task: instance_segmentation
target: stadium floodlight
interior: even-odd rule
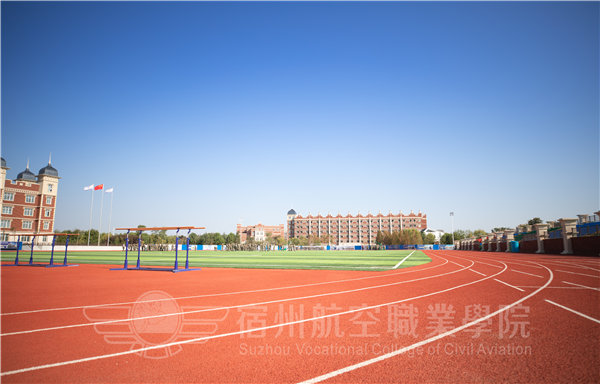
[[[454,215],[454,211],[450,212],[451,222],[451,226],[452,242],[453,247],[454,245],[454,232],[453,227]]]

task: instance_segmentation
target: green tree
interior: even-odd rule
[[[285,245],[286,241],[284,237],[282,236],[275,236],[274,238],[276,245],[280,246],[281,247]]]
[[[452,234],[448,233],[446,233],[442,235],[440,239],[440,244],[452,244]]]
[[[238,238],[235,233],[230,233],[226,236],[225,240],[226,244],[237,244],[238,242]]]
[[[473,237],[478,238],[480,238],[487,235],[487,232],[481,229],[476,229],[478,230],[473,231]]]
[[[462,240],[466,238],[470,237],[470,231],[462,230],[456,230],[454,233],[454,239],[457,240]]]
[[[435,235],[431,233],[427,234],[426,234],[423,241],[423,244],[434,244],[436,240]]]
[[[536,217],[532,218],[532,219],[528,221],[528,225],[530,225],[541,224],[542,222],[542,221],[539,217]]]

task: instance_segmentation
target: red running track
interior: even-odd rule
[[[2,268],[1,380],[5,382],[368,382],[600,382],[600,260],[596,258],[455,251],[425,251],[434,261],[417,267],[385,272],[214,269],[179,274],[145,271],[109,271],[106,265],[85,265],[75,268]]]

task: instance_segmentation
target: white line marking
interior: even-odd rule
[[[577,311],[554,302],[547,299],[545,301],[549,303],[554,305],[571,312],[576,314],[589,320],[591,320],[595,322],[600,324],[600,320],[594,318]]]
[[[450,261],[450,263],[454,264],[460,267],[464,268],[466,267],[462,265],[453,261]],[[473,263],[472,263],[471,266],[475,264]]]
[[[502,261],[509,264],[521,265],[522,266],[534,268],[542,269],[544,268],[535,265],[527,264],[520,263],[509,260],[508,259],[507,261],[505,256],[503,259],[502,257]],[[484,260],[486,260],[500,262],[499,260],[487,258],[484,258]],[[477,260],[482,257],[478,255],[476,259]],[[527,262],[531,262],[530,263],[534,261],[532,261],[522,260]]]
[[[444,276],[460,272],[469,267],[464,267],[458,270],[430,276],[397,282],[378,285],[342,291],[338,291],[312,295],[275,300],[246,304],[237,305],[224,307],[208,308],[196,310],[145,316],[134,318],[129,318],[74,324],[43,328],[20,331],[10,332],[0,334],[1,337],[49,331],[92,326],[125,322],[158,318],[183,315],[195,313],[208,312],[263,305],[283,302],[300,300],[355,292],[397,285]],[[471,267],[474,263],[472,261]]]
[[[524,290],[518,287],[517,287],[505,282],[498,279],[494,279],[494,280],[507,286],[518,290],[524,292]]]
[[[580,287],[592,290],[599,291],[600,291],[600,289],[592,287],[590,287],[583,285],[578,284],[565,281],[562,282],[571,285]]]
[[[300,384],[310,384],[317,383],[348,372],[379,362],[414,349],[451,335],[471,326],[497,315],[502,312],[507,310],[514,306],[519,304],[535,295],[549,285],[553,278],[552,270],[546,268],[550,273],[549,279],[546,284],[535,291],[524,297],[505,307],[478,319],[441,334],[400,349],[350,366],[304,381]]]
[[[211,294],[187,296],[177,297],[172,299],[178,300],[223,296],[281,290],[307,287],[312,286],[324,285],[345,282],[379,278],[400,275],[438,268],[450,262],[442,257],[444,263],[420,269],[414,269],[398,271],[393,273],[378,274],[374,276],[368,276],[364,277],[338,280],[298,285],[242,291],[230,292]],[[42,312],[81,309],[94,308],[110,306],[118,306],[130,304],[168,301],[173,300],[170,298],[165,298],[163,299],[147,300],[100,304],[53,308],[4,313],[0,314],[1,316],[16,315]]]
[[[415,252],[414,249],[411,253],[404,258],[391,269],[396,269],[406,260]]]
[[[483,276],[487,276],[486,275],[482,273],[472,269],[468,269],[471,271]]]
[[[248,333],[302,323],[327,318],[354,313],[377,308],[439,294],[477,283],[489,279],[506,271],[508,267],[505,265],[503,269],[494,275],[470,282],[459,285],[435,292],[396,301],[371,306],[363,307],[357,309],[305,319],[246,330],[214,335],[157,345],[120,352],[54,363],[20,369],[11,371],[1,372],[0,376],[5,376],[48,368],[80,363],[138,353],[150,350],[160,349],[183,344],[193,343],[201,341]],[[460,330],[484,320],[490,316],[508,309],[536,293],[535,292],[516,302],[504,308],[474,322],[464,325],[454,330]],[[552,273],[550,270],[550,279],[552,279]]]
[[[528,273],[529,272],[518,271],[520,270],[511,269],[512,271],[523,274],[532,276],[540,278],[542,278],[544,277],[539,275]]]
[[[551,260],[553,261],[545,261],[545,263],[559,265],[563,267],[569,267],[581,269],[587,269],[596,271],[600,272],[600,269],[597,269],[593,268],[583,265],[581,265],[569,262],[565,262],[556,260]]]
[[[593,270],[599,272],[600,272],[600,269],[592,268],[588,266],[579,264],[572,264],[580,267],[581,267],[585,269],[588,269]]]
[[[556,287],[546,287],[546,289],[578,289],[580,290],[585,289],[587,288],[573,287],[558,287],[554,286]],[[525,288],[536,289],[540,287],[538,286],[518,286],[521,288]]]
[[[596,275],[583,274],[581,273],[567,271],[561,270],[555,270],[558,272],[570,273],[571,274],[579,275],[591,277],[600,278],[600,276]]]
[[[477,259],[476,258],[476,262],[479,263],[490,266],[498,268],[503,268],[500,266],[488,263],[482,262],[481,260]]]

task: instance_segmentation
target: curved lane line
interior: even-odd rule
[[[249,333],[259,331],[278,328],[291,325],[313,321],[325,318],[330,318],[377,308],[408,301],[436,295],[481,282],[492,278],[501,274],[509,268],[504,263],[504,268],[497,273],[484,278],[434,292],[422,295],[386,303],[363,307],[357,309],[305,319],[262,327],[253,328],[248,330],[240,331],[208,336],[169,343],[162,344],[120,352],[60,362],[19,369],[0,373],[0,376],[6,376],[38,370],[104,359],[134,354],[151,350],[161,349],[173,346],[199,342],[202,341]],[[472,266],[464,268],[466,269]]]
[[[4,313],[0,313],[0,316],[17,315],[43,312],[68,310],[94,308],[112,306],[118,306],[130,304],[157,302],[163,301],[180,300],[200,298],[224,296],[241,294],[263,292],[299,288],[322,285],[333,284],[343,282],[355,281],[393,276],[423,271],[440,267],[448,263],[448,260],[444,259],[444,263],[416,270],[404,270],[400,272],[381,274],[374,276],[369,276],[357,278],[337,280],[299,285],[279,287],[242,291],[220,293],[189,296],[184,296],[173,298],[156,299],[152,300],[135,301],[111,303],[90,305],[76,306],[53,308]]]
[[[473,321],[465,324],[452,330],[400,349],[347,367],[301,382],[301,384],[311,384],[320,382],[345,373],[382,361],[430,343],[456,333],[495,316],[534,296],[548,286],[553,279],[553,274],[551,270],[544,266],[549,271],[550,275],[546,283],[541,287],[535,291],[525,296],[509,305],[490,314]]]
[[[166,317],[183,315],[196,313],[209,312],[239,308],[256,306],[298,300],[349,293],[397,285],[434,278],[448,275],[460,272],[471,267],[474,263],[472,262],[471,266],[467,267],[453,271],[431,276],[391,283],[365,287],[342,291],[338,291],[297,297],[282,299],[223,307],[207,308],[197,310],[185,311],[156,315],[152,315],[133,318],[118,319],[112,320],[74,324],[43,328],[22,331],[8,332],[0,334],[1,337],[42,332],[72,328],[76,328],[109,324]]]

